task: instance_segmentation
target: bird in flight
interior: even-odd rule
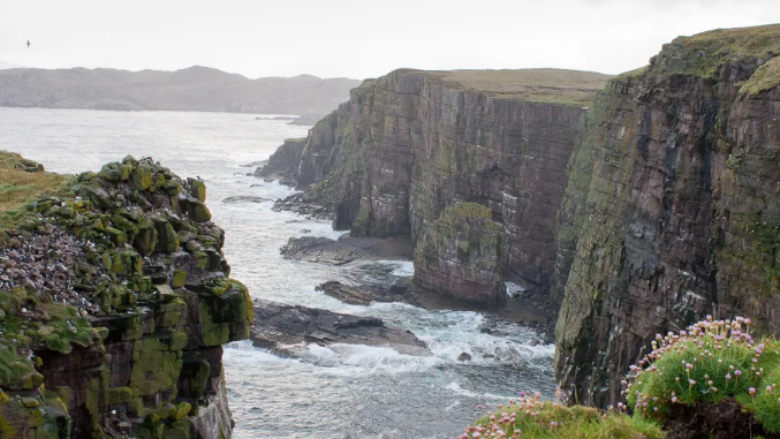
[[[28,39],[27,41],[27,48],[29,49],[31,45],[30,41]]]

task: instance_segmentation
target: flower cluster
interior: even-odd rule
[[[592,408],[578,406],[568,407],[549,401],[543,401],[540,393],[520,392],[518,399],[510,401],[508,406],[500,405],[494,408],[487,406],[477,408],[485,411],[485,415],[473,425],[466,428],[459,439],[491,439],[524,438],[528,439],[577,438],[585,437],[597,439],[634,438],[641,437],[651,439],[662,438],[663,434],[657,425],[637,422],[623,413],[615,412],[604,413]]]
[[[732,320],[716,320],[708,315],[706,319],[678,333],[669,332],[666,336],[657,334],[652,344],[652,351],[636,365],[632,365],[626,379],[622,381],[623,388],[622,393],[628,400],[628,405],[618,405],[621,410],[632,409],[635,414],[653,419],[663,419],[672,404],[693,404],[699,400],[716,401],[727,397],[744,398],[745,403],[756,402],[758,397],[765,393],[773,395],[776,388],[775,382],[765,382],[766,371],[775,367],[779,361],[777,346],[773,343],[768,355],[767,345],[763,342],[756,342],[750,334],[751,319],[739,317]],[[776,409],[780,414],[780,400],[774,397],[777,405]]]

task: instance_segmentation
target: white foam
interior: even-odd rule
[[[397,260],[378,260],[377,263],[385,265],[389,265],[395,267],[391,274],[397,277],[412,277],[415,271],[413,261]]]
[[[381,374],[392,375],[426,371],[440,362],[438,358],[407,355],[402,354],[391,348],[348,344],[334,344],[327,347],[308,345],[308,352],[301,352],[303,360],[321,368],[316,373],[340,376],[347,376]]]
[[[458,395],[470,398],[482,399],[499,400],[507,401],[513,398],[513,396],[500,395],[489,393],[480,393],[474,392],[464,388],[457,382],[454,381],[450,383],[445,387],[448,391],[449,390]]]

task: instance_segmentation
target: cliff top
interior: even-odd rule
[[[68,177],[57,174],[43,172],[43,166],[35,162],[24,159],[18,154],[0,151],[0,230],[13,226],[19,221],[24,212],[21,207],[31,200],[47,193],[56,191],[68,181]]]
[[[709,77],[715,76],[721,66],[728,63],[749,62],[756,62],[762,65],[780,54],[780,23],[754,27],[727,29],[718,29],[691,36],[681,36],[673,40],[670,44],[666,44],[657,59],[664,72],[668,74],[678,73]]]
[[[611,76],[595,72],[545,68],[537,69],[499,70],[464,70],[442,71],[422,71],[429,77],[438,79],[447,84],[470,91],[486,93],[492,96],[529,101],[584,106],[590,105],[596,92],[604,88],[607,81]]]

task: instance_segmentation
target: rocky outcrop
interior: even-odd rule
[[[489,208],[475,203],[462,203],[446,208],[439,219],[430,227],[426,229],[416,248],[414,281],[417,285],[444,295],[448,295],[483,304],[502,303],[505,297],[500,270],[501,228],[491,220],[491,212]]]
[[[257,169],[255,176],[278,179],[284,184],[295,185],[298,175],[298,170],[302,153],[306,143],[306,138],[298,138],[296,139],[286,139],[282,145],[271,155],[266,164],[262,167]]]
[[[416,306],[420,306],[413,291],[405,285],[395,284],[390,286],[382,285],[346,285],[338,281],[328,281],[315,287],[315,291],[320,291],[329,296],[349,304],[367,306],[374,302],[397,302],[408,303]]]
[[[545,289],[552,275],[554,258],[554,219],[566,185],[566,164],[573,149],[585,110],[596,90],[601,89],[607,77],[596,73],[543,69],[538,70],[430,72],[404,69],[365,83],[352,91],[351,100],[312,128],[300,161],[299,186],[306,187],[310,199],[333,208],[335,229],[350,229],[353,236],[382,237],[400,235],[411,236],[415,243],[421,240],[447,207],[462,202],[478,203],[489,209],[491,219],[499,229],[502,242],[498,262],[499,271],[521,276],[540,288]]]
[[[212,222],[205,203],[206,188],[200,180],[183,180],[150,159],[137,161],[128,156],[123,162],[107,164],[99,173],[86,173],[72,179],[55,195],[32,199],[24,210],[2,214],[2,225],[16,224],[0,232],[0,416],[0,431],[3,438],[97,438],[116,437],[217,439],[230,438],[233,424],[227,404],[222,366],[222,343],[248,338],[253,311],[246,287],[229,277],[230,269],[221,252],[225,233]]]
[[[397,259],[407,258],[411,256],[411,246],[408,240],[401,237],[395,239],[359,238],[348,236],[343,236],[336,240],[323,237],[304,236],[299,238],[293,237],[288,239],[288,243],[280,249],[281,254],[286,258],[338,266],[360,259],[364,260]]]
[[[255,346],[271,349],[281,354],[299,357],[306,348],[305,343],[312,343],[324,346],[339,343],[358,344],[372,346],[389,347],[403,354],[412,355],[431,355],[425,344],[412,333],[399,328],[385,325],[381,319],[370,317],[363,317],[298,306],[289,305],[259,300],[255,300],[255,322],[251,331],[251,338]]]
[[[726,319],[736,314],[753,317],[754,328],[776,334],[780,324],[778,253],[780,219],[778,161],[780,157],[780,73],[780,25],[755,28],[715,31],[676,40],[664,47],[647,68],[616,77],[596,99],[583,140],[570,162],[570,177],[559,219],[557,278],[553,293],[563,299],[556,331],[558,349],[555,371],[566,399],[605,407],[618,401],[621,376],[646,353],[654,334],[683,328],[707,314]]]

